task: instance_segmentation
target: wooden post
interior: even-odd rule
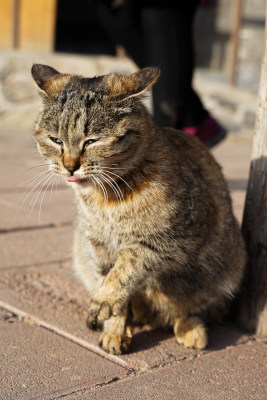
[[[238,318],[242,325],[251,331],[261,336],[267,336],[267,30],[265,26],[265,42],[264,55],[262,64],[261,77],[258,100],[258,105],[251,163],[249,180],[242,228],[249,256],[248,264],[239,306],[239,314]],[[267,20],[267,8],[266,10],[266,22]]]
[[[56,22],[57,0],[0,0],[0,48],[18,48],[23,50],[54,51],[54,45]]]
[[[0,48],[12,48],[13,46],[14,38],[13,40],[14,25],[13,21],[14,9],[14,1],[12,0],[1,0],[0,15]]]
[[[23,50],[52,51],[54,50],[55,27],[56,23],[56,14],[57,0],[20,0],[19,5],[18,41],[18,47]]]

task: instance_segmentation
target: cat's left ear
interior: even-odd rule
[[[32,66],[31,73],[33,78],[38,87],[49,97],[53,97],[56,94],[60,92],[62,88],[69,80],[71,76],[68,74],[62,74],[53,68],[49,66],[40,64],[35,64]]]
[[[140,70],[130,75],[116,74],[113,73],[105,76],[104,79],[105,88],[107,92],[108,96],[115,100],[123,100],[135,96],[139,95],[148,90],[155,84],[159,77],[160,73],[159,68],[155,67],[148,67]]]

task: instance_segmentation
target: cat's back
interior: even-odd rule
[[[176,210],[175,217],[177,226],[183,226],[206,235],[221,235],[225,236],[230,229],[240,241],[240,231],[232,210],[232,204],[230,194],[220,166],[216,161],[210,152],[199,140],[184,133],[171,128],[164,128],[157,131],[158,141],[157,149],[158,157],[158,170],[161,176],[160,180],[164,182],[166,202],[170,203],[173,202],[173,206]]]
[[[185,133],[171,128],[164,128],[159,130],[157,134],[160,139],[158,149],[160,155],[159,160],[162,160],[169,170],[170,175],[182,177],[193,177],[195,185],[196,184],[205,182],[208,185],[215,184],[217,189],[221,186],[221,190],[226,190],[227,186],[224,179],[221,168],[205,145],[200,140]]]

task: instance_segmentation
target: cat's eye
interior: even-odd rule
[[[57,144],[62,145],[63,145],[63,143],[60,139],[50,136],[49,135],[50,140]]]
[[[84,152],[88,146],[89,145],[97,141],[94,139],[88,139],[88,140],[84,142],[82,149],[82,152]]]

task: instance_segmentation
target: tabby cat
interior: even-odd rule
[[[48,66],[37,64],[32,66],[32,76],[41,91],[43,106],[36,124],[35,136],[40,153],[49,162],[51,171],[61,176],[73,187],[76,196],[77,216],[74,238],[73,258],[75,271],[89,292],[92,299],[90,304],[88,324],[93,329],[103,329],[99,343],[106,352],[117,354],[128,351],[131,341],[133,323],[147,323],[154,327],[172,327],[177,341],[187,347],[202,349],[207,345],[206,323],[211,317],[220,318],[240,284],[246,259],[243,240],[237,223],[233,215],[228,190],[220,168],[205,146],[195,138],[170,128],[161,128],[155,124],[143,104],[143,93],[154,85],[159,76],[159,70],[151,66],[129,75],[111,73],[104,76],[89,78],[68,74],[62,74]]]

